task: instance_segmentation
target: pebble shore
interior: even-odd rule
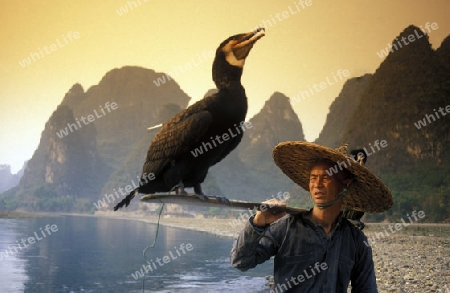
[[[425,236],[413,235],[390,235],[382,239],[371,244],[379,293],[392,292],[437,292],[450,293],[450,236],[439,236],[429,235]],[[365,236],[372,237],[374,232],[367,232]]]

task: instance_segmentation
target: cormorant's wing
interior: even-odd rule
[[[205,100],[201,100],[176,115],[163,125],[162,128],[153,139],[148,151],[146,160],[143,167],[143,172],[148,174],[152,173],[156,176],[169,164],[174,160],[190,151],[193,151],[193,146],[206,132],[209,128],[212,122],[212,115],[207,109],[207,105]]]
[[[243,137],[243,133],[241,132],[242,133],[238,134],[232,139],[230,141],[227,148],[223,151],[215,162],[214,164],[216,164],[222,160],[232,151],[238,146],[241,141]]]

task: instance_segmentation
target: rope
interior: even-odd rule
[[[332,201],[327,203],[317,204],[315,205],[321,210],[329,207],[333,205],[342,199],[347,193],[347,189],[345,186],[344,189],[340,192],[337,194],[337,198],[336,199]],[[353,181],[353,179],[349,179],[351,180],[347,183],[347,186],[348,188]]]
[[[154,241],[152,245],[146,247],[143,251],[143,257],[146,262],[151,266],[151,264],[148,260],[146,256],[146,251],[150,248],[154,248],[156,244],[157,239],[160,225],[160,218],[165,204],[163,203],[162,203],[158,216],[157,224]],[[183,183],[181,181],[180,184],[175,185],[169,192],[169,194],[179,187],[184,187]],[[142,293],[145,293],[145,276],[147,275],[147,271],[146,270],[143,278],[142,289]]]
[[[316,206],[320,209],[324,209],[333,205],[339,201],[346,195],[347,190],[345,187],[339,194],[338,192],[337,198],[334,200],[330,202],[326,203],[317,203]]]
[[[156,241],[158,236],[160,224],[160,218],[165,204],[163,203],[162,203],[158,216],[157,224],[154,241],[152,245],[147,246],[143,251],[143,257],[146,262],[151,266],[151,264],[148,260],[146,256],[146,251],[150,248],[154,248],[156,244]],[[142,293],[146,292],[145,291],[145,276],[147,275],[147,271],[145,269],[145,272],[142,283]]]

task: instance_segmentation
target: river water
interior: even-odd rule
[[[146,256],[150,264],[143,259],[143,249],[155,240],[156,225],[130,220],[75,216],[56,217],[27,219],[0,219],[0,292],[137,292],[143,292],[143,278],[145,292],[268,292],[265,276],[271,274],[273,263],[269,261],[252,270],[244,273],[232,268],[228,261],[233,239],[213,236],[205,233],[160,226],[155,247],[147,250]]]

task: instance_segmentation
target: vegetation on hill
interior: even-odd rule
[[[438,222],[450,217],[449,193],[450,183],[448,179],[450,158],[448,151],[450,147],[450,116],[436,117],[435,112],[449,105],[450,87],[450,72],[445,60],[449,60],[449,41],[444,41],[443,46],[436,51],[432,49],[427,36],[422,34],[421,38],[398,50],[391,52],[371,77],[363,92],[355,95],[360,95],[359,101],[346,126],[342,136],[338,135],[327,140],[347,142],[351,148],[366,148],[369,152],[367,167],[380,177],[392,191],[394,198],[394,207],[386,213],[366,216],[368,220],[397,220],[404,218],[414,210],[422,210],[428,215],[427,220]],[[417,27],[409,26],[396,38],[399,40],[421,30]],[[384,148],[374,147],[377,140],[386,140],[388,146]],[[417,127],[419,120],[425,121],[427,126]],[[339,112],[330,112],[329,116],[340,116]],[[331,124],[328,130],[324,129],[322,133],[331,133]],[[430,122],[426,117],[432,115],[436,118],[429,117]]]

